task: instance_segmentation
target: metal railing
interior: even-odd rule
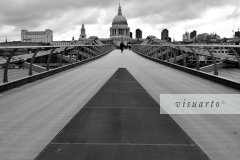
[[[214,75],[218,75],[218,72],[217,61],[224,61],[222,62],[230,61],[236,63],[238,63],[239,68],[240,66],[240,46],[238,45],[178,45],[167,43],[160,43],[162,44],[152,45],[146,45],[148,44],[140,45],[132,45],[132,49],[146,56],[147,56],[160,60],[168,62],[177,63],[177,61],[181,60],[183,62],[181,62],[183,66],[187,66],[186,62],[188,57],[190,56],[195,59],[196,65],[196,70],[200,70],[200,65],[199,56],[211,57],[212,62],[214,67]],[[229,52],[224,54],[219,54],[214,52],[215,49],[222,50],[226,50]],[[228,55],[231,53],[233,55]]]
[[[48,56],[46,64],[46,71],[52,70],[50,68],[50,61],[53,54],[58,54],[59,56],[59,67],[63,67],[62,66],[63,57],[67,55],[69,56],[69,62],[70,64],[85,61],[94,58],[111,51],[115,48],[113,45],[64,45],[60,46],[0,46],[0,49],[6,49],[10,52],[5,63],[0,64],[5,66],[4,67],[3,78],[3,83],[9,82],[8,77],[8,71],[10,63],[14,63],[11,61],[13,58],[16,52],[20,49],[30,49],[35,51],[31,54],[28,54],[26,59],[26,54],[23,61],[19,60],[20,63],[24,63],[28,58],[30,60],[29,69],[29,76],[33,75],[33,66],[35,58],[39,52],[43,51],[48,52],[43,56]],[[76,55],[74,59],[72,57],[73,54]],[[81,57],[80,59],[78,58]],[[75,61],[74,63],[73,60]]]

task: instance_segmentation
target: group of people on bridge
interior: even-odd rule
[[[128,42],[126,47],[125,46],[123,42],[120,43],[120,47],[121,53],[122,53],[125,47],[126,49],[127,47],[130,51],[131,47],[131,46]]]

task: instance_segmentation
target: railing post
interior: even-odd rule
[[[152,45],[151,53],[151,57],[154,58],[155,51],[155,47],[153,46]]]
[[[199,70],[200,69],[199,65],[199,61],[198,57],[196,53],[192,47],[189,47],[193,53],[195,57],[196,61],[196,69]]]
[[[52,49],[48,57],[46,70],[49,70],[50,68],[50,62],[53,52],[57,49],[55,48],[53,49]]]
[[[31,59],[29,70],[29,75],[32,75],[32,71],[34,60],[37,54],[40,50],[41,49],[36,49],[36,50],[33,55]]]
[[[214,67],[214,75],[218,75],[218,68],[217,67],[215,58],[213,54],[210,50],[210,49],[206,47],[207,52],[210,54],[213,61]]]
[[[4,70],[4,76],[3,83],[9,82],[8,81],[8,70],[10,62],[13,56],[16,52],[18,49],[14,49],[9,56],[6,63]]]
[[[155,49],[153,45],[150,52],[151,55],[150,55],[153,59],[154,57],[154,49]]]

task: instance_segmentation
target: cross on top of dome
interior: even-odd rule
[[[118,15],[122,15],[122,9],[121,11],[120,1],[119,4]]]

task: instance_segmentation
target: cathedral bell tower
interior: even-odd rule
[[[79,40],[80,39],[85,39],[86,38],[85,27],[84,29],[84,24],[82,24],[81,32]]]

